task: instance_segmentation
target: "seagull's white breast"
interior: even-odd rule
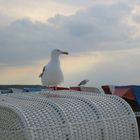
[[[58,62],[52,61],[47,65],[45,66],[45,70],[43,74],[41,79],[43,86],[56,86],[60,84],[62,81],[63,83],[63,78],[64,80],[63,75],[63,74],[61,70],[60,65]]]

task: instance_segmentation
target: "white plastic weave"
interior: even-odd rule
[[[10,94],[6,96],[2,95],[0,97],[0,140],[138,140],[138,129],[134,113],[130,107],[125,101],[118,97],[113,95],[95,94],[83,94],[83,92],[69,91],[46,91],[43,93],[28,93]]]

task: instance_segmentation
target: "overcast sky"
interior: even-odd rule
[[[100,0],[57,0],[0,0],[0,84],[41,84],[40,80],[38,76],[42,70],[43,65],[47,64],[49,60],[49,55],[52,49],[57,48],[70,52],[70,56],[61,56],[61,65],[63,69],[65,79],[62,85],[67,86],[75,85],[84,79],[90,79],[89,86],[98,86],[106,84],[119,85],[136,84],[140,84],[140,39],[140,4],[139,0],[106,0],[108,1]]]

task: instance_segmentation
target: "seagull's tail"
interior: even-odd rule
[[[41,78],[43,74],[41,73],[39,76],[39,78]]]
[[[77,85],[80,86],[81,86],[81,82],[80,84]]]

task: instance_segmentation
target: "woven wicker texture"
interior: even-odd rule
[[[134,113],[128,104],[123,100],[117,96],[100,94],[89,94],[84,92],[68,91],[44,91],[46,92],[34,93],[24,93],[16,94],[0,95],[0,140],[138,140],[138,129]]]

